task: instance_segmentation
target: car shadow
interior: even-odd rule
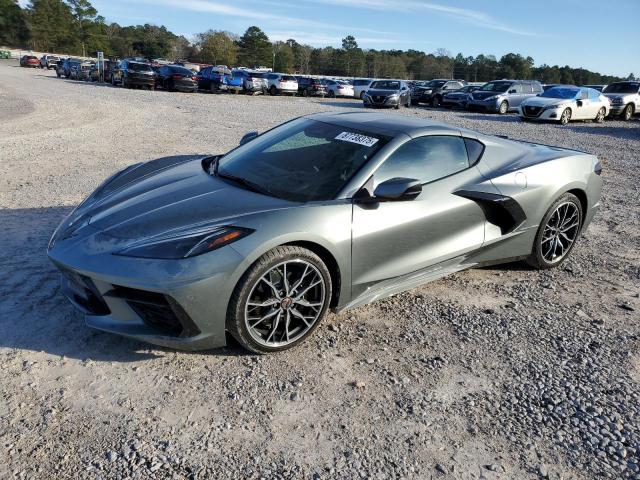
[[[46,253],[49,238],[62,219],[71,212],[72,207],[60,206],[50,208],[0,209],[0,244],[2,248],[0,255],[0,348],[39,351],[55,355],[84,360],[127,362],[134,362],[163,356],[172,349],[153,346],[145,343],[92,329],[85,325],[82,315],[74,309],[61,292],[58,272],[48,259]],[[206,354],[229,356],[251,355],[232,340],[227,347],[205,351]]]
[[[579,133],[584,133],[588,134],[609,136],[622,139],[635,140],[640,140],[640,129],[636,128],[629,128],[607,125],[606,120],[604,124],[580,123],[571,124],[561,127]]]
[[[498,114],[469,113],[461,115],[462,119],[463,118],[474,120],[489,121],[494,121],[508,123],[514,123],[519,122],[519,117],[515,114],[510,114],[502,115]]]
[[[319,104],[325,106],[345,108],[363,108],[363,101],[344,101],[340,99],[336,99],[336,101],[329,101],[325,100],[317,102]]]

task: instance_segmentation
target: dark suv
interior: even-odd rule
[[[130,88],[134,86],[145,87],[153,90],[155,86],[155,79],[156,75],[150,64],[138,61],[130,60],[125,59],[121,61],[117,67],[112,71],[111,80],[112,85],[120,85],[126,88]]]
[[[297,77],[298,83],[298,93],[304,97],[309,96],[319,96],[323,97],[327,94],[327,90],[325,85],[318,79],[310,77],[299,76]]]
[[[433,107],[439,107],[445,94],[462,89],[465,86],[466,82],[462,80],[438,79],[434,79],[423,85],[417,87],[412,90],[412,104],[416,105],[420,103],[425,103],[429,104]]]

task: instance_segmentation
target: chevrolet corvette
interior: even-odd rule
[[[88,326],[171,348],[202,349],[224,346],[229,334],[253,353],[277,352],[298,345],[313,333],[329,309],[338,312],[392,295],[464,269],[521,260],[540,270],[559,266],[569,255],[598,209],[602,185],[601,165],[597,157],[584,152],[487,135],[441,123],[395,115],[350,112],[317,114],[294,119],[263,133],[251,132],[244,136],[239,146],[223,155],[167,157],[130,166],[110,177],[62,221],[48,244],[48,256],[62,274],[63,292],[84,314]]]

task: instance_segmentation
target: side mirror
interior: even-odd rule
[[[252,131],[247,133],[240,139],[239,145],[243,145],[247,143],[257,137],[260,134],[256,131]]]
[[[577,105],[578,107],[582,107],[583,105],[583,104],[582,100],[577,100]]]
[[[516,89],[512,89],[507,93],[513,94],[517,93]]]
[[[419,180],[407,178],[400,178],[396,177],[385,181],[379,184],[375,189],[372,196],[361,196],[357,199],[359,203],[375,203],[383,201],[396,201],[411,200],[418,196],[422,191],[422,186]]]

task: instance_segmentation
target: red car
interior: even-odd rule
[[[40,63],[39,59],[35,56],[31,55],[24,55],[20,60],[20,66],[25,67],[29,67],[38,68],[40,67]]]

